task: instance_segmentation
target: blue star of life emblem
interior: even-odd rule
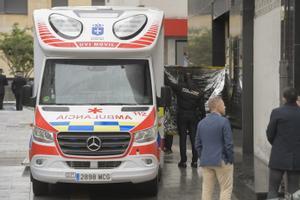
[[[92,27],[92,34],[98,36],[105,34],[104,33],[104,25],[102,24],[94,24]]]

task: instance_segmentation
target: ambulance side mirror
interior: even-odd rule
[[[33,93],[32,90],[33,92],[33,85],[24,85],[23,88],[23,102],[22,102],[24,106],[33,107],[35,107],[36,101],[36,97],[32,97]]]
[[[171,92],[171,88],[167,86],[163,86],[161,89],[161,97],[159,103],[159,107],[167,107],[171,106],[171,97],[172,99]]]

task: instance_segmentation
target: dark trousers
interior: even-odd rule
[[[6,94],[2,93],[4,94],[0,94],[0,109],[3,109],[3,105],[4,95]]]
[[[16,110],[22,110],[23,108],[22,99],[23,101],[22,97],[23,99],[23,95],[20,93],[15,93],[16,103]]]
[[[165,137],[165,149],[167,150],[171,150],[173,143],[173,135],[170,135],[166,134]]]
[[[177,120],[178,125],[178,129],[180,138],[180,152],[181,158],[180,162],[185,162],[187,161],[186,148],[186,143],[187,135],[189,135],[192,147],[192,154],[193,154],[192,158],[192,162],[197,162],[198,158],[197,152],[195,149],[195,142],[196,132],[197,120],[192,118],[182,117],[178,116],[178,122]]]
[[[285,173],[287,174],[287,189],[288,193],[292,194],[299,190],[299,172],[291,171],[287,171],[274,169],[270,169],[269,172],[269,186],[268,199],[275,198],[279,196],[278,191],[282,180]]]

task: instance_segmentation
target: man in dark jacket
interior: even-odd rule
[[[295,89],[289,88],[284,91],[283,96],[286,103],[282,106],[273,110],[270,117],[270,121],[267,128],[267,138],[272,146],[269,164],[270,173],[269,178],[269,190],[268,197],[269,199],[278,197],[278,192],[282,178],[285,172],[287,174],[288,184],[288,190],[289,194],[293,194],[298,188],[299,183],[300,161],[300,109],[297,105],[297,97],[298,95]]]
[[[26,80],[23,76],[21,72],[17,72],[15,77],[12,83],[12,90],[15,96],[16,100],[16,110],[22,110],[23,108],[22,100],[23,98],[23,86],[26,85]]]
[[[205,118],[198,123],[195,147],[198,153],[200,161],[200,165],[202,169],[203,180],[202,187],[202,200],[212,200],[215,186],[216,180],[218,180],[220,191],[220,200],[231,200],[232,191],[233,187],[233,160],[234,162],[233,145],[232,132],[229,120],[221,115],[225,115],[225,108],[224,103],[221,97],[217,96],[210,99],[208,105],[210,112]]]
[[[173,90],[176,94],[177,98],[177,125],[180,138],[180,151],[181,159],[178,165],[179,167],[186,168],[187,157],[186,152],[186,144],[187,134],[189,134],[190,139],[192,146],[192,154],[193,154],[192,158],[191,167],[197,168],[197,164],[198,156],[194,146],[195,142],[196,130],[197,124],[200,117],[202,119],[205,115],[205,110],[203,97],[204,97],[203,93],[196,87],[192,80],[192,76],[190,73],[186,73],[183,78],[183,82],[181,78],[178,84],[169,83]]]
[[[1,74],[4,72],[2,71],[4,70],[0,69],[0,110],[3,109],[3,102],[5,94],[5,86],[8,85],[8,82],[5,75]]]

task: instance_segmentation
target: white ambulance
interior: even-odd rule
[[[170,101],[169,89],[163,87],[163,37],[163,12],[155,9],[136,7],[58,7],[50,9],[35,10],[33,15],[35,32],[34,37],[34,66],[35,76],[33,92],[35,111],[34,125],[29,152],[31,177],[34,195],[43,195],[47,193],[49,184],[66,183],[106,184],[111,183],[142,183],[147,193],[155,195],[158,190],[157,186],[162,163],[161,152],[161,130],[159,126],[159,106],[163,106]],[[32,105],[29,100],[30,92],[24,88],[24,102]]]

